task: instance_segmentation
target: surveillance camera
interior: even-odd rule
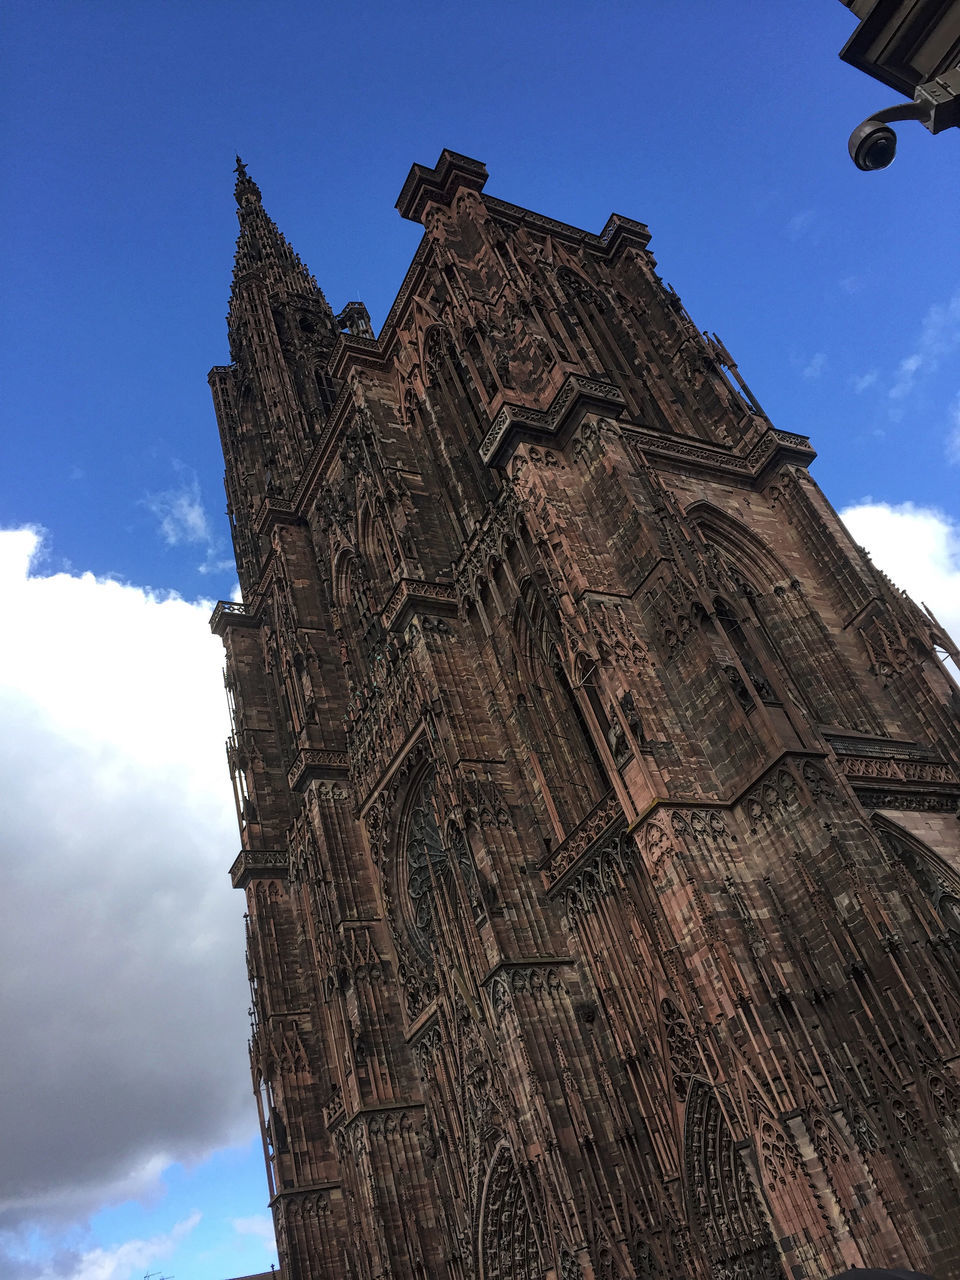
[[[891,164],[895,156],[897,142],[896,135],[890,127],[875,118],[870,118],[858,126],[851,135],[848,144],[849,153],[857,168],[863,171],[868,171],[886,168]]]

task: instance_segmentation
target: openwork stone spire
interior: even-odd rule
[[[332,314],[316,280],[264,209],[260,189],[249,175],[242,159],[237,155],[235,192],[240,230],[237,241],[231,297],[234,301],[250,274],[264,283],[271,294],[278,291],[288,294],[299,294],[321,302],[328,313]]]

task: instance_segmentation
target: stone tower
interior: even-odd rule
[[[615,215],[598,236],[485,195],[482,164],[445,150],[434,168],[413,166],[397,208],[426,231],[378,339],[358,302],[337,314],[263,209],[258,188],[238,163],[239,237],[229,316],[231,364],[211,371],[243,604],[220,603],[211,623],[224,642],[234,729],[228,748],[242,837],[232,881],[246,893],[253,1017],[251,1056],[284,1280],[772,1280],[828,1277],[850,1266],[907,1266],[946,1279],[960,1274],[960,695],[940,660],[951,644],[937,623],[872,567],[811,479],[808,439],[772,427],[719,338],[703,335],[658,275],[645,226]]]

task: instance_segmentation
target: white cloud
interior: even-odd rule
[[[0,998],[6,1107],[0,1181],[0,1228],[10,1231],[77,1220],[107,1201],[144,1195],[171,1161],[196,1159],[218,1146],[245,1138],[253,1124],[245,1051],[247,995],[242,952],[242,897],[230,889],[226,871],[238,845],[222,746],[227,732],[220,643],[208,631],[209,606],[89,575],[29,573],[40,561],[40,534],[35,528],[0,532],[0,586],[8,624],[0,630],[0,874],[0,937],[4,982]]]
[[[960,639],[960,523],[937,509],[917,506],[912,503],[891,504],[867,500],[839,512],[840,516],[858,543],[867,549],[876,565],[915,600],[928,606],[955,641]]]
[[[143,1240],[135,1239],[110,1248],[95,1248],[73,1257],[66,1255],[35,1273],[36,1280],[138,1280],[156,1264],[173,1253],[181,1241],[193,1231],[201,1220],[200,1212],[195,1212],[178,1224],[168,1233]]]
[[[261,1214],[231,1220],[232,1227],[239,1235],[255,1237],[261,1241],[266,1249],[271,1253],[275,1253],[275,1236],[273,1220],[269,1215]]]
[[[946,440],[945,449],[948,462],[952,464],[960,464],[960,394],[959,392],[949,410],[950,420],[950,426]]]
[[[878,370],[874,369],[852,380],[852,385],[856,394],[861,394],[877,383],[879,376]]]
[[[901,360],[888,393],[890,398],[895,401],[904,399],[911,393],[920,379],[936,372],[944,355],[960,345],[960,290],[945,303],[937,303],[930,307],[923,319],[919,335],[912,351]]]
[[[827,355],[823,352],[816,352],[804,368],[802,372],[803,377],[810,380],[816,380],[821,377],[827,365]]]
[[[799,241],[813,225],[816,219],[816,211],[812,209],[805,209],[797,212],[790,218],[786,226],[787,237],[794,242]]]
[[[195,474],[179,467],[183,477],[180,486],[145,496],[144,503],[158,521],[161,535],[167,546],[176,546],[184,544],[208,544],[212,537],[210,525],[202,500],[198,478]]]
[[[223,555],[223,539],[215,532],[203,503],[198,477],[195,472],[175,461],[174,466],[182,479],[178,485],[169,489],[146,495],[142,503],[157,520],[160,536],[168,547],[189,545],[199,547],[205,554],[204,559],[196,568],[202,574],[219,573],[234,567],[234,559]]]

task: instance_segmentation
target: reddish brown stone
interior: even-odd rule
[[[281,1260],[287,1280],[820,1277],[858,1266],[906,1266],[945,1279],[960,1270],[958,1107],[960,892],[958,695],[935,652],[949,640],[868,562],[809,476],[809,442],[770,425],[719,340],[704,337],[656,273],[645,226],[614,216],[598,237],[484,195],[484,166],[446,151],[435,168],[414,167],[399,202],[427,231],[378,340],[357,303],[337,316],[263,210],[255,184],[239,169],[240,235],[230,313],[231,365],[211,372],[244,605],[217,606],[236,726],[230,747],[243,842],[232,876],[247,895],[254,1020],[252,1055]]]

